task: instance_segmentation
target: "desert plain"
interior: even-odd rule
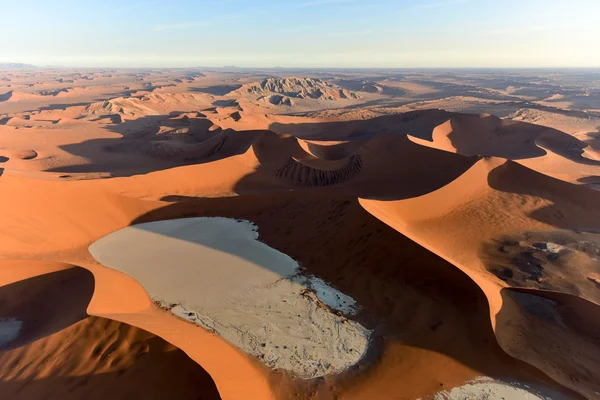
[[[395,69],[246,69],[237,67],[172,69],[72,69],[0,64],[0,398],[13,399],[438,399],[600,399],[600,72],[596,69]]]

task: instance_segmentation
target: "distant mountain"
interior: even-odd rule
[[[0,69],[25,69],[36,68],[36,66],[31,64],[17,63],[0,63]]]
[[[328,100],[351,99],[357,99],[361,97],[354,92],[342,88],[319,79],[309,78],[287,77],[285,78],[269,78],[259,82],[247,84],[238,89],[237,92],[243,94],[247,93],[264,96],[269,96],[275,94],[279,94],[278,101],[271,103],[276,104],[287,104],[284,99],[279,99],[282,95],[290,98],[299,99],[313,99]]]

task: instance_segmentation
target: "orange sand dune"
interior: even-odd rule
[[[294,116],[275,112],[280,106],[203,87],[192,91],[195,79],[181,71],[103,72],[73,75],[58,103],[30,97],[36,92],[60,90],[57,82],[35,84],[21,101],[3,100],[0,128],[0,309],[2,347],[0,351],[0,391],[16,398],[122,398],[140,395],[149,398],[308,399],[424,398],[487,375],[558,391],[567,398],[595,398],[600,390],[600,348],[598,334],[600,228],[599,193],[593,189],[600,166],[588,144],[551,128],[483,115],[456,114],[441,110],[400,111],[357,107],[378,93],[366,93],[364,99],[352,98],[352,108],[320,112],[323,100],[339,106],[334,99],[300,98]],[[309,274],[356,300],[360,310],[355,319],[373,334],[367,355],[360,363],[338,375],[306,380],[270,369],[219,336],[159,308],[135,279],[99,264],[87,250],[97,240],[129,225],[184,217],[227,217],[247,220],[257,225],[261,241],[296,261]],[[224,82],[239,87],[256,77],[239,73]]]
[[[451,262],[465,272],[483,289],[490,303],[490,314],[497,339],[505,351],[536,366],[564,385],[589,396],[598,391],[599,378],[589,371],[598,371],[597,356],[574,358],[572,352],[556,353],[551,340],[554,331],[548,327],[535,329],[542,338],[534,339],[518,332],[530,331],[532,306],[522,305],[508,295],[502,278],[507,278],[496,271],[497,277],[492,274],[494,266],[481,256],[481,249],[501,236],[510,236],[524,231],[533,232],[561,228],[580,229],[598,226],[600,214],[594,212],[594,205],[600,199],[597,192],[565,183],[530,170],[513,162],[492,158],[480,161],[461,177],[439,190],[417,198],[395,201],[361,200],[361,204],[370,212],[404,234]],[[554,275],[550,270],[546,273],[542,265],[541,279],[510,282],[515,285],[581,295],[581,289],[592,295],[591,300],[597,301],[597,290],[588,278],[590,270],[570,271],[575,276],[572,289],[561,284],[561,276]],[[580,354],[597,354],[600,350],[590,335],[584,335],[578,345],[587,349]],[[524,347],[536,343],[536,352],[523,352]],[[597,265],[592,273],[599,272]],[[540,301],[534,296],[532,301]],[[507,318],[513,322],[505,323]]]
[[[308,271],[343,289],[363,307],[366,326],[375,328],[381,338],[377,340],[381,361],[375,361],[339,383],[329,383],[342,398],[368,398],[385,393],[415,398],[444,385],[452,386],[475,370],[490,374],[507,374],[509,370],[522,372],[520,379],[545,379],[530,368],[503,355],[498,347],[487,347],[493,334],[490,328],[487,301],[470,280],[441,259],[400,235],[364,211],[353,197],[307,191],[274,195],[255,195],[216,199],[193,199],[156,210],[136,220],[137,223],[187,216],[223,216],[253,220],[258,226],[262,241],[299,261]],[[421,367],[439,365],[434,382],[420,377]],[[457,356],[462,365],[452,363],[452,368],[441,368]],[[414,385],[407,386],[404,379],[411,379]],[[486,363],[485,359],[495,359],[494,363]],[[449,286],[444,284],[449,281],[454,283]]]
[[[434,128],[430,138],[410,137],[415,143],[454,153],[470,156],[474,155],[500,157],[517,161],[531,169],[538,171],[547,175],[573,183],[581,183],[586,177],[600,175],[600,162],[585,154],[593,154],[590,150],[588,145],[571,136],[557,130],[517,121],[506,120],[490,115],[459,115]]]
[[[0,317],[9,317],[23,323],[18,338],[5,346],[0,354],[0,389],[4,396],[16,399],[49,398],[63,399],[96,398],[122,398],[142,395],[148,398],[162,398],[173,395],[183,398],[219,399],[219,395],[210,376],[180,350],[152,334],[125,324],[97,317],[87,317],[86,308],[94,292],[94,277],[87,269],[56,263],[28,261],[12,264],[12,269],[4,263],[3,274],[9,273],[16,282],[0,286]],[[42,274],[31,278],[25,277],[37,269]]]
[[[341,142],[331,141],[313,141],[298,139],[298,142],[303,150],[312,155],[318,158],[326,160],[336,160],[348,157],[354,155],[363,146],[367,143],[367,140],[339,141]]]

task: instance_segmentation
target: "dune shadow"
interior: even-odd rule
[[[551,203],[537,208],[530,212],[529,216],[541,222],[563,229],[570,229],[593,232],[600,223],[600,217],[595,213],[587,212],[583,210],[596,210],[600,201],[600,192],[581,185],[577,185],[559,180],[522,166],[516,162],[508,161],[489,172],[488,183],[491,188],[503,192],[541,198]],[[524,197],[523,201],[528,201]]]
[[[234,131],[230,133],[231,137],[244,137],[246,141],[240,149],[245,151],[251,148],[249,159],[255,158],[258,164],[253,171],[240,178],[235,186],[234,191],[239,194],[246,194],[270,191],[304,190],[315,189],[348,194],[362,198],[384,200],[396,200],[419,196],[438,189],[456,179],[473,165],[480,157],[468,157],[416,144],[408,138],[407,134],[431,137],[431,130],[441,121],[447,120],[449,113],[437,110],[414,112],[362,121],[286,124],[273,123],[267,131]],[[301,138],[319,141],[332,141],[335,143],[319,144],[304,142]],[[168,201],[176,200],[166,193],[163,198]],[[434,115],[433,119],[428,118],[430,114]]]
[[[283,123],[275,122],[270,125],[269,129],[279,134],[290,134],[301,139],[330,140],[346,140],[367,139],[382,134],[402,134],[414,136],[422,139],[431,140],[433,129],[457,114],[435,109],[404,112],[400,114],[386,115],[364,120],[341,121],[316,123],[312,122],[300,123]]]
[[[38,111],[36,110],[43,111],[62,110],[66,110],[66,108],[71,107],[86,106],[92,103],[94,101],[90,101],[88,102],[66,103],[54,103],[47,106],[43,106],[39,108],[25,111],[27,112]]]
[[[105,129],[122,137],[95,139],[59,146],[63,151],[89,160],[85,164],[56,167],[46,171],[64,173],[105,173],[111,176],[128,176],[181,166],[206,163],[243,153],[252,146],[257,154],[260,164],[259,169],[250,180],[259,180],[264,184],[271,178],[261,174],[286,167],[287,162],[293,179],[302,178],[299,186],[319,186],[323,185],[306,185],[304,177],[311,181],[323,176],[326,181],[341,184],[344,171],[333,171],[331,167],[313,168],[309,165],[299,165],[291,159],[300,155],[305,159],[309,156],[297,145],[291,146],[288,134],[301,139],[359,141],[366,142],[365,149],[371,148],[370,160],[363,158],[365,168],[371,167],[362,182],[372,189],[379,186],[379,194],[369,194],[365,189],[356,195],[367,198],[391,198],[395,196],[387,190],[393,186],[407,188],[414,186],[414,181],[426,187],[415,191],[405,190],[403,196],[421,195],[445,185],[463,173],[476,159],[418,145],[409,141],[407,135],[431,140],[433,129],[455,114],[439,110],[425,110],[373,118],[368,120],[290,124],[272,123],[267,130],[251,130],[237,131],[230,129],[223,130],[199,112],[194,116],[188,115],[193,113],[173,112],[167,115],[147,116],[134,120],[120,120],[107,115]],[[387,153],[396,148],[403,153],[393,155]],[[266,145],[269,149],[258,154],[260,149]],[[260,143],[256,142],[264,136],[268,136]],[[382,182],[376,183],[373,176]],[[348,170],[355,171],[355,165]],[[272,139],[279,136],[281,140]]]
[[[125,370],[100,374],[87,374],[69,377],[52,376],[43,378],[7,381],[0,381],[0,391],[14,400],[43,400],[51,398],[58,398],[66,400],[93,399],[106,399],[125,400],[135,398],[140,398],[156,400],[166,400],[176,398],[202,400],[220,400],[221,397],[211,377],[197,365],[199,372],[185,372],[185,376],[177,381],[187,381],[185,387],[173,387],[173,385],[183,383],[166,380],[163,374],[159,374],[152,371],[153,365],[145,366],[143,360],[132,367],[137,370],[146,370],[143,377],[134,376],[137,382],[130,379],[132,375],[144,374],[144,372],[132,372]],[[181,364],[194,362],[185,355],[182,351],[178,350],[175,354],[167,354],[161,362],[175,370],[186,370]],[[182,397],[173,397],[178,395]]]
[[[17,338],[0,349],[3,351],[25,345],[39,339],[53,334],[76,323],[87,317],[87,307],[93,295],[95,283],[93,274],[86,269],[79,267],[74,267],[68,269],[37,276],[0,287],[0,319],[14,319],[22,322],[22,326]]]
[[[210,94],[216,96],[221,96],[225,95],[242,87],[241,83],[240,85],[217,85],[205,87],[190,87],[189,89],[191,92],[204,93]]]
[[[579,178],[577,181],[585,185],[588,184],[600,184],[600,176],[596,175],[592,176],[588,176]]]
[[[0,376],[5,376],[0,381],[0,392],[8,398],[25,400],[57,398],[64,399],[128,399],[133,398],[156,399],[194,399],[217,400],[220,396],[215,383],[207,372],[181,350],[169,344],[161,338],[135,327],[100,317],[90,317],[86,320],[58,332],[58,337],[42,339],[30,345],[0,353]],[[50,368],[52,373],[39,376]],[[70,343],[66,348],[60,341]]]
[[[242,153],[249,147],[253,136],[245,131],[222,130],[200,113],[173,112],[163,115],[152,115],[132,120],[121,121],[113,115],[107,115],[105,129],[122,137],[111,138],[92,139],[78,143],[67,144],[59,146],[65,152],[88,160],[85,164],[54,167],[45,172],[73,173],[105,173],[113,177],[136,175],[183,166],[210,162]],[[196,117],[179,117],[183,114],[196,114]],[[242,145],[248,140],[247,146]]]
[[[0,95],[0,102],[8,101],[12,96],[13,95],[13,91],[11,90],[5,93],[1,94]]]
[[[520,288],[506,288],[501,290],[503,305],[496,317],[496,335],[501,346],[512,356],[523,360],[547,373],[552,379],[565,386],[580,393],[588,398],[593,398],[600,390],[600,306],[577,296],[550,291]]]
[[[551,130],[552,135],[540,138],[538,144],[544,148],[549,150],[568,160],[584,165],[596,166],[600,166],[600,160],[596,160],[584,157],[583,155],[588,144],[566,133],[556,130]]]

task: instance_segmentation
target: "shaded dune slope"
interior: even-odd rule
[[[466,157],[420,146],[409,141],[406,135],[381,135],[362,142],[356,152],[347,154],[345,159],[322,159],[305,152],[295,137],[270,133],[264,135],[252,145],[252,150],[257,158],[258,167],[253,173],[242,177],[236,187],[237,193],[251,193],[269,186],[274,189],[278,187],[294,188],[299,187],[335,186],[335,190],[365,198],[391,198],[395,199],[412,197],[430,192],[446,184],[459,176],[476,161],[477,157]],[[430,167],[435,163],[435,168]]]
[[[567,387],[571,387],[588,398],[594,398],[598,392],[599,373],[600,339],[598,332],[600,325],[600,307],[581,298],[562,293],[525,289],[501,289],[503,306],[497,316],[496,336],[500,345],[507,353],[536,367]]]
[[[78,399],[83,398],[102,399],[107,397],[122,399],[139,396],[154,399],[161,399],[171,396],[181,398],[220,399],[213,381],[203,369],[180,350],[148,332],[119,322],[97,317],[87,317],[86,309],[94,291],[94,276],[86,269],[58,263],[25,260],[8,263],[4,261],[3,270],[14,279],[19,279],[25,270],[39,270],[47,273],[0,286],[0,319],[9,317],[23,323],[17,339],[0,349],[0,390],[5,397],[13,399]]]
[[[67,269],[33,277],[6,285],[0,288],[1,319],[14,318],[21,321],[22,325],[18,337],[3,347],[4,351],[29,344],[41,338],[51,335],[80,321],[87,317],[86,309],[94,290],[94,282],[93,275],[85,269],[77,267]]]
[[[536,281],[513,273],[512,278],[501,280],[488,271],[497,268],[497,263],[490,263],[489,257],[482,259],[480,249],[492,240],[504,234],[517,234],[523,231],[535,232],[554,228],[577,229],[598,225],[600,216],[593,206],[600,199],[598,193],[586,188],[569,184],[528,169],[514,162],[493,158],[480,161],[462,176],[441,189],[423,196],[406,200],[385,202],[370,200],[360,200],[366,209],[382,220],[446,259],[467,273],[484,291],[489,300],[492,321],[499,344],[511,355],[534,365],[562,384],[590,397],[598,390],[599,378],[595,372],[600,368],[596,357],[575,360],[566,352],[557,352],[552,338],[559,333],[563,340],[571,340],[575,343],[581,342],[571,329],[553,328],[549,324],[542,329],[532,314],[532,308],[523,307],[503,289],[509,285],[562,291],[579,296],[591,295],[591,301],[597,298],[597,288],[589,280],[590,268],[597,273],[599,265],[585,265],[584,270],[577,270],[581,264],[570,264],[569,275],[573,278],[567,286],[561,276],[552,275],[552,269]],[[600,342],[588,335],[583,341],[589,354],[596,354],[600,349]],[[535,353],[520,351],[532,345],[535,336]],[[585,318],[594,320],[598,317],[596,311]],[[531,330],[536,332],[533,337],[522,333]],[[534,267],[530,257],[525,267]]]
[[[600,162],[586,155],[594,153],[589,145],[571,136],[557,130],[523,122],[511,120],[506,120],[490,115],[473,115],[459,114],[434,128],[430,138],[421,138],[411,136],[411,140],[421,145],[468,156],[478,155],[479,156],[498,157],[516,161],[532,169],[571,183],[579,183],[587,177],[600,175]]]

